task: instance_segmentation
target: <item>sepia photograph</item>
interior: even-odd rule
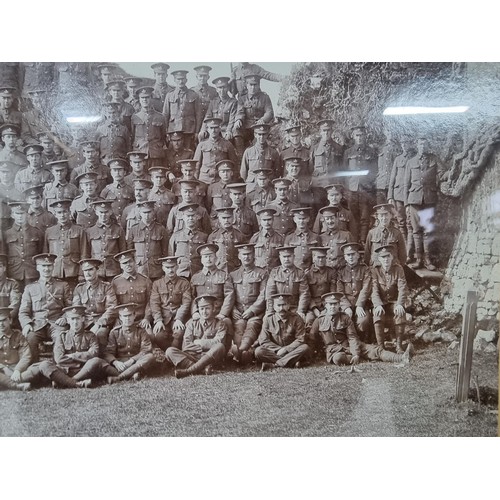
[[[498,377],[500,262],[500,62],[72,62],[0,62],[0,437],[490,437],[498,435]]]

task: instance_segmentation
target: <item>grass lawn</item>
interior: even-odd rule
[[[349,374],[348,368],[329,366],[319,362],[304,369],[285,369],[262,373],[255,367],[192,377],[178,380],[170,375],[84,390],[80,389],[58,390],[44,388],[25,393],[9,391],[0,392],[0,435],[5,436],[493,436],[497,435],[497,414],[490,408],[470,401],[459,406],[454,403],[458,350],[449,351],[444,344],[431,346],[417,346],[416,355],[408,367],[398,367],[390,363],[375,362],[358,365],[362,372]],[[474,353],[472,378],[478,377],[478,385],[498,390],[498,369],[494,354]]]

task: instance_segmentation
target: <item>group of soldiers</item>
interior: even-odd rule
[[[430,152],[427,139],[418,137],[415,152],[408,137],[401,142],[401,151],[390,136],[378,152],[368,144],[365,126],[352,128],[352,147],[345,148],[332,139],[335,123],[328,118],[318,122],[319,141],[310,149],[303,144],[300,125],[288,122],[284,127],[285,143],[279,152],[266,142],[275,118],[270,97],[260,90],[260,78],[280,79],[256,65],[241,66],[239,77],[218,77],[208,86],[210,66],[195,67],[199,85],[188,90],[185,70],[173,71],[175,88],[166,83],[168,64],[154,63],[155,87],[132,87],[138,78],[113,79],[113,65],[103,65],[103,119],[90,139],[80,143],[80,151],[70,151],[51,130],[41,130],[32,141],[35,124],[13,106],[19,98],[16,88],[0,88],[0,130],[3,146],[0,155],[1,240],[0,245],[0,388],[25,390],[48,379],[56,387],[88,387],[101,379],[110,384],[154,373],[158,366],[173,367],[175,377],[211,372],[214,367],[259,363],[262,369],[305,366],[319,354],[335,365],[356,364],[362,359],[407,363],[414,353],[411,341],[403,348],[409,293],[403,266],[434,268],[429,255],[429,236],[420,222],[420,213],[436,206],[438,186],[445,173],[440,160]],[[40,347],[52,346],[52,355],[42,360]],[[387,336],[394,339],[395,353],[385,349]]]

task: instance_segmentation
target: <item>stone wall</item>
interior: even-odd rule
[[[445,282],[448,286],[444,298],[444,306],[447,311],[453,313],[461,313],[467,290],[476,289],[479,294],[479,299],[477,311],[477,318],[480,324],[494,329],[498,332],[500,289],[500,151],[498,147],[490,159],[481,177],[462,198],[462,217],[460,231],[455,243],[448,265],[445,277]]]

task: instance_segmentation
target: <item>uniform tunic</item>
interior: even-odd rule
[[[178,271],[179,276],[189,277],[196,273],[202,269],[201,260],[199,255],[196,251],[197,247],[207,242],[208,236],[206,233],[195,229],[193,231],[185,227],[174,232],[170,238],[168,255],[176,256],[180,259]]]
[[[123,124],[109,122],[111,123],[104,123],[97,128],[95,135],[96,140],[99,142],[101,159],[105,162],[118,157],[124,158],[130,149],[130,129]]]
[[[277,248],[284,245],[284,236],[272,229],[268,231],[261,230],[250,238],[250,243],[255,244],[255,264],[260,267],[266,269],[272,269],[280,265],[279,254]]]
[[[200,129],[203,118],[203,112],[201,102],[199,96],[195,91],[185,88],[181,89],[177,88],[166,95],[163,111],[166,121],[168,133],[177,131],[181,131],[187,134],[196,134]]]
[[[239,266],[238,251],[234,246],[247,242],[247,237],[240,231],[233,227],[227,230],[218,229],[210,234],[208,237],[208,243],[216,243],[220,249],[217,252],[217,267],[227,270],[231,272]]]
[[[222,120],[221,127],[222,134],[226,139],[230,139],[234,137],[234,125],[236,117],[237,107],[237,100],[228,96],[227,98],[223,100],[217,95],[210,101],[204,118],[219,118]],[[205,123],[201,128],[202,132],[205,128]]]
[[[113,200],[112,206],[113,212],[116,217],[120,217],[125,207],[131,204],[135,201],[134,189],[124,181],[120,182],[121,183],[114,182],[108,185],[100,192],[100,197],[105,200]]]
[[[341,246],[354,240],[353,236],[348,231],[337,230],[333,231],[328,231],[321,234],[319,238],[321,247],[329,247],[327,254],[327,265],[333,268],[337,268],[345,263],[341,249]]]
[[[209,106],[210,102],[218,97],[217,92],[215,88],[207,84],[199,84],[199,85],[192,87],[191,90],[195,91],[198,95],[200,99],[201,113],[202,117],[205,117]]]
[[[19,310],[21,299],[21,291],[19,285],[16,280],[9,278],[5,278],[2,280],[0,280],[0,307],[9,307],[13,309],[11,313],[11,318],[13,319],[17,317]]]
[[[133,325],[127,329],[120,325],[110,331],[108,340],[108,344],[104,355],[104,359],[111,364],[116,360],[125,361],[132,359],[137,362],[143,357],[151,353],[152,349],[151,341],[145,329],[142,328],[137,325]]]
[[[277,212],[274,217],[273,222],[273,227],[276,231],[285,236],[295,230],[295,225],[293,221],[293,214],[291,210],[298,207],[298,205],[290,201],[279,201],[275,200],[267,206],[270,208],[273,208]]]
[[[111,183],[113,180],[111,177],[109,168],[105,165],[99,164],[92,164],[85,162],[77,167],[71,172],[70,177],[70,182],[76,185],[76,178],[80,175],[84,173],[97,173],[97,192],[101,192],[107,184]]]
[[[219,269],[210,270],[206,269],[202,269],[201,271],[193,275],[191,279],[192,293],[193,297],[204,295],[211,295],[217,298],[215,303],[216,311],[226,317],[230,317],[234,302],[234,288],[229,273]],[[193,312],[198,308],[193,302]]]
[[[235,209],[233,213],[234,217],[233,227],[239,229],[248,240],[256,232],[257,232],[259,228],[258,224],[257,217],[253,211],[249,208],[245,206],[237,207],[233,205]]]
[[[148,112],[142,110],[133,115],[131,120],[132,128],[132,142],[134,150],[147,154],[150,160],[158,160],[164,158],[164,147],[166,144],[166,130],[165,117],[160,113],[153,109]]]
[[[251,191],[255,183],[255,175],[254,171],[258,169],[269,169],[272,171],[271,178],[277,178],[280,174],[280,157],[278,151],[273,147],[266,145],[262,147],[256,144],[249,147],[244,151],[241,163],[240,172],[241,177],[247,184],[247,191]]]
[[[74,199],[70,207],[71,216],[75,223],[85,229],[89,228],[96,224],[97,220],[97,216],[93,207],[90,203],[103,200],[98,195],[92,198],[82,195]]]
[[[31,363],[31,353],[26,339],[19,330],[12,330],[7,334],[0,335],[0,364],[5,365],[13,371],[17,370],[21,373],[25,371]]]
[[[267,310],[272,312],[273,306],[271,296],[278,293],[288,293],[292,295],[289,301],[290,305],[300,313],[306,314],[310,301],[311,297],[308,284],[305,276],[305,272],[297,267],[286,268],[280,266],[271,270],[266,287]]]
[[[310,156],[310,166],[312,178],[312,184],[315,186],[319,186],[324,187],[335,182],[335,174],[342,168],[343,158],[343,148],[336,142],[332,139],[325,142],[321,141],[312,148]]]
[[[366,308],[371,295],[371,269],[365,264],[361,262],[354,266],[345,265],[338,270],[337,279],[337,287],[335,291],[343,294],[344,296],[341,300],[341,307],[343,311],[348,308],[359,307]]]
[[[49,205],[57,200],[61,200],[66,199],[73,200],[81,194],[81,192],[75,185],[68,182],[63,183],[54,181],[45,185],[43,195],[44,202],[44,206],[47,210],[51,211],[55,210]]]
[[[103,262],[98,271],[100,277],[113,277],[120,274],[121,270],[118,262],[114,260],[113,256],[126,250],[126,246],[125,233],[122,227],[115,223],[111,223],[109,226],[97,224],[87,229],[86,231],[90,246],[91,258],[99,259]]]
[[[117,303],[116,295],[112,285],[108,283],[99,280],[95,283],[90,283],[86,282],[78,284],[75,288],[73,294],[73,306],[86,306],[85,317],[87,325],[95,323],[100,326],[111,327],[116,319],[116,314],[113,310]]]
[[[400,264],[405,264],[407,256],[405,240],[400,230],[391,226],[386,228],[378,227],[372,228],[368,233],[365,248],[365,262],[370,265],[379,261],[375,251],[379,246],[391,244],[397,249],[397,257]]]
[[[216,164],[222,160],[231,160],[235,165],[238,162],[234,146],[227,140],[220,136],[214,140],[208,139],[199,143],[196,149],[193,159],[198,161],[197,168],[199,172],[198,178],[199,180],[208,184],[212,184],[216,180],[217,174]]]
[[[57,224],[57,220],[53,214],[47,210],[42,208],[35,211],[29,207],[28,212],[28,224],[39,229],[44,233],[48,228],[53,226]]]
[[[39,185],[43,185],[53,181],[53,177],[51,173],[47,170],[43,168],[36,170],[36,171],[30,167],[21,170],[16,174],[14,182],[15,188],[20,192],[24,191],[31,187]]]
[[[303,231],[296,230],[292,233],[285,236],[284,246],[294,246],[294,265],[304,270],[308,269],[311,265],[312,261],[312,253],[311,248],[319,246],[319,236],[311,231],[307,229]]]
[[[153,282],[151,293],[150,302],[151,313],[153,317],[153,322],[156,323],[162,321],[166,326],[173,321],[178,320],[185,324],[188,319],[192,300],[191,293],[191,287],[188,280],[179,276],[175,276],[171,279],[164,276]]]
[[[245,94],[238,97],[238,105],[236,115],[236,120],[242,120],[242,130],[249,130],[257,121],[261,120],[267,124],[271,123],[274,118],[274,113],[271,100],[267,93],[260,91],[251,96]]]
[[[320,268],[313,264],[306,273],[306,277],[311,296],[309,308],[311,309],[316,308],[320,309],[322,304],[322,295],[327,293],[336,291],[336,287],[337,273],[335,269],[327,266]]]
[[[176,198],[174,194],[169,190],[165,187],[156,188],[154,186],[150,191],[148,198],[148,200],[155,201],[156,203],[155,205],[157,217],[157,221],[164,226],[166,226],[169,214],[172,208],[176,203]]]
[[[276,193],[273,187],[271,185],[269,188],[265,189],[255,185],[254,189],[249,192],[246,197],[246,204],[255,212],[265,207],[270,204],[274,201],[276,197]]]
[[[135,275],[130,275],[126,273],[122,273],[114,278],[111,283],[112,283],[117,299],[118,305],[132,303],[138,304],[136,311],[136,318],[138,321],[144,318],[151,322],[151,315],[149,305],[149,299],[152,287],[152,283],[150,279],[140,273],[136,273]]]
[[[83,365],[92,358],[96,358],[99,354],[99,348],[96,336],[91,332],[83,330],[79,332],[70,331],[63,331],[56,335],[54,339],[53,355],[55,364],[61,369],[70,375],[78,372]]]

